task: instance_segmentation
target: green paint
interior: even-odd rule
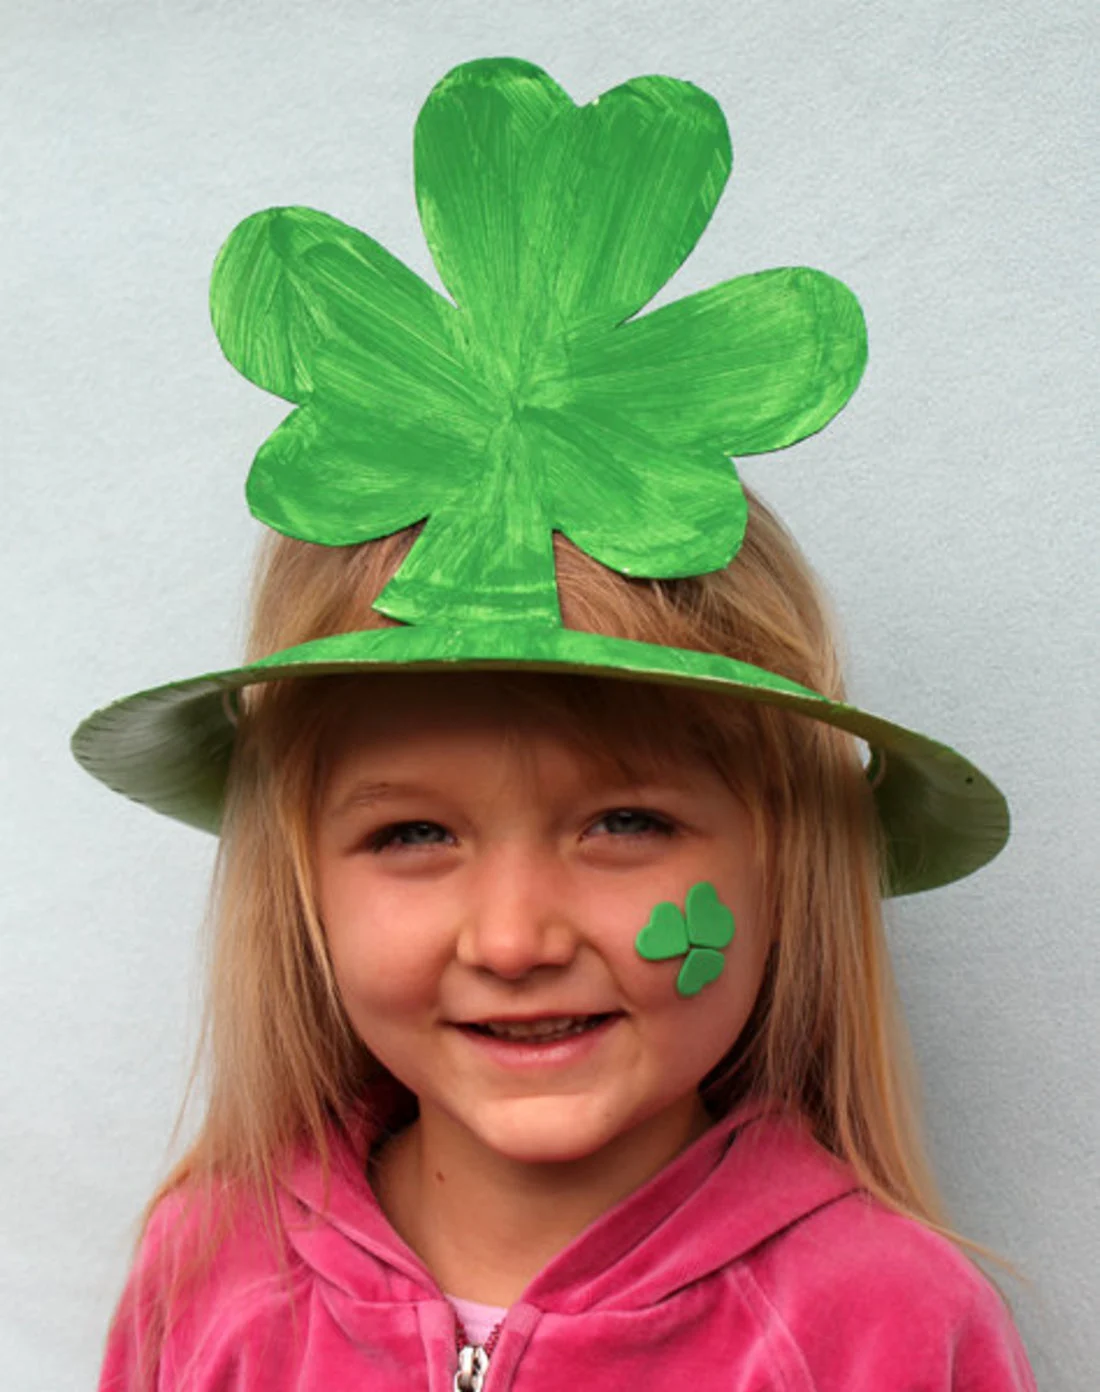
[[[418,118],[414,144],[417,203],[426,239],[452,304],[364,233],[307,207],[269,208],[241,222],[218,255],[210,291],[213,323],[227,357],[246,377],[297,406],[258,451],[247,485],[248,504],[259,520],[289,535],[333,546],[361,542],[427,520],[423,532],[376,607],[410,625],[513,621],[560,625],[551,541],[556,530],[608,567],[633,575],[665,579],[719,570],[737,553],[745,530],[746,502],[730,456],[777,449],[820,429],[846,403],[864,368],[866,345],[862,311],[846,287],[816,270],[782,269],[738,278],[635,318],[692,251],[724,189],[732,159],[726,122],[715,100],[689,83],[664,77],[635,78],[581,108],[541,69],[517,60],[491,59],[462,65],[435,86]]]
[[[734,915],[720,900],[713,885],[708,882],[698,882],[688,890],[683,913],[675,903],[664,901],[657,904],[635,940],[636,951],[646,960],[662,961],[681,956],[685,958],[677,978],[677,991],[682,996],[695,996],[706,985],[718,978],[725,966],[722,950],[732,942],[735,930]]]

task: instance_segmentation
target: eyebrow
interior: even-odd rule
[[[384,802],[400,799],[439,795],[439,790],[423,784],[372,780],[357,780],[330,810],[330,815],[339,817],[355,810],[368,809]]]
[[[368,810],[388,801],[425,798],[446,798],[446,792],[434,784],[370,779],[360,779],[355,781],[326,814],[337,819],[355,811]],[[615,780],[606,787],[609,804],[614,803],[617,796],[623,798],[624,806],[633,796],[642,801],[659,801],[664,797],[682,794],[689,785],[674,778],[661,780],[628,778]]]

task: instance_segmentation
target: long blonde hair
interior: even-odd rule
[[[669,730],[671,709],[719,763],[751,753],[763,831],[765,884],[774,942],[756,1010],[728,1056],[700,1086],[714,1115],[750,1094],[764,1095],[806,1117],[822,1144],[849,1163],[862,1186],[884,1203],[950,1235],[921,1143],[915,1078],[885,942],[881,913],[881,854],[871,796],[854,739],[829,726],[767,707],[710,695],[615,682],[637,705],[639,728]],[[336,991],[313,893],[310,841],[319,749],[336,689],[353,678],[316,677],[251,688],[245,695],[226,805],[215,897],[203,1075],[209,1088],[206,1113],[197,1138],[159,1192],[228,1180],[272,1201],[276,1169],[290,1146],[305,1141],[326,1159],[332,1130],[362,1106],[381,1071],[347,1023]],[[809,568],[789,535],[760,501],[752,498],[745,545],[726,571],[675,581],[632,580],[605,569],[557,535],[555,553],[563,619],[569,627],[683,648],[719,652],[767,668],[837,699],[844,693],[832,627]],[[275,536],[262,556],[254,588],[250,658],[321,636],[388,624],[371,606],[416,538],[413,530],[377,542],[332,549]],[[586,720],[602,707],[590,696],[607,681],[549,676],[535,679],[555,702],[584,706]]]

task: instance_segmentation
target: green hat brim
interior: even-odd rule
[[[1005,844],[1010,826],[1006,801],[994,784],[963,756],[941,743],[847,704],[836,702],[775,674],[721,655],[665,647],[546,625],[506,623],[446,631],[421,627],[398,627],[333,635],[290,648],[250,664],[133,694],[92,714],[76,730],[71,746],[80,765],[110,788],[177,820],[210,832],[218,831],[227,775],[236,731],[228,693],[249,685],[289,678],[387,671],[521,670],[555,672],[687,686],[786,709],[832,725],[864,740],[873,752],[873,795],[886,840],[888,891],[895,896],[930,889],[964,877],[989,862]]]

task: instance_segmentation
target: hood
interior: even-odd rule
[[[573,1314],[593,1310],[633,1310],[654,1305],[685,1286],[742,1257],[810,1212],[860,1188],[851,1171],[814,1141],[805,1123],[758,1101],[741,1106],[713,1126],[660,1172],[593,1222],[535,1276],[518,1303],[549,1313]],[[301,1157],[281,1181],[280,1208],[291,1246],[341,1306],[391,1302],[437,1300],[443,1296],[433,1276],[389,1224],[365,1178],[366,1155],[380,1130],[366,1127],[356,1139],[335,1138],[328,1177],[317,1158]]]

